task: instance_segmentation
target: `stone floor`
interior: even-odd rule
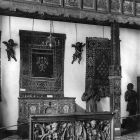
[[[136,131],[138,132],[134,132],[126,135],[121,136],[121,139],[119,140],[140,140],[140,131]]]
[[[122,137],[116,137],[115,140],[140,140],[140,131],[135,132],[131,133],[121,136]],[[10,136],[6,138],[2,139],[3,140],[29,140],[27,139],[23,139],[16,135],[12,135],[14,136]]]

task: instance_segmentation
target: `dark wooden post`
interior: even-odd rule
[[[137,88],[138,100],[138,114],[140,114],[140,76],[138,76],[137,79]]]
[[[0,46],[0,102],[1,100],[1,44]],[[1,41],[1,30],[0,32],[0,43]]]
[[[111,65],[109,71],[110,87],[110,92],[111,94],[110,99],[111,105],[110,103],[111,107],[111,111],[114,112],[115,112],[114,120],[114,124],[115,136],[121,135],[121,131],[120,114],[121,110],[120,107],[120,103],[121,87],[121,74],[120,57],[120,47],[119,30],[119,25],[115,20],[111,25],[111,40],[112,52],[113,56],[112,54],[112,60]]]

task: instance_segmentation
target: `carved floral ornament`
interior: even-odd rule
[[[110,138],[111,131],[110,133],[110,121],[105,120],[107,121],[89,120],[91,121],[79,121],[71,122],[67,121],[57,122],[39,123],[35,123],[34,122],[32,131],[33,135],[33,140],[37,140],[39,139],[43,140],[47,139],[54,140],[84,140],[88,139],[91,140],[95,139],[110,140],[111,136]],[[39,132],[41,133],[38,133]]]

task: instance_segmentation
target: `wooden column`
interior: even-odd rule
[[[115,136],[121,135],[121,131],[120,114],[121,110],[120,107],[120,103],[121,87],[121,74],[120,57],[120,47],[119,30],[119,25],[115,20],[111,25],[111,37],[112,55],[113,53],[112,58],[112,60],[111,65],[109,71],[110,87],[111,99],[110,97],[111,105],[110,103],[111,107],[111,111],[114,112],[115,112],[114,120],[114,124]]]

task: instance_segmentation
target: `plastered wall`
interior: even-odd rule
[[[134,84],[134,90],[137,90],[137,76],[140,76],[140,30],[136,30],[128,29],[122,28],[124,29],[120,29],[120,33],[121,45],[120,49],[121,53],[121,57],[122,75],[122,82],[121,87],[122,91],[121,100],[121,116],[123,117],[128,116],[128,112],[126,110],[126,104],[127,104],[124,99],[124,95],[126,90],[127,90],[127,84],[131,82],[132,83]]]
[[[0,16],[0,29],[2,32],[1,41],[8,41],[10,37],[18,44],[15,49],[17,61],[16,63],[13,59],[10,61],[7,60],[7,55],[5,50],[6,48],[2,42],[1,45],[2,49],[1,53],[2,53],[1,57],[2,62],[1,66],[2,66],[1,70],[2,80],[2,101],[0,104],[0,109],[1,113],[0,117],[4,127],[5,126],[13,125],[17,124],[18,114],[18,108],[19,86],[20,59],[19,30],[26,30],[35,31],[50,32],[50,21],[38,20],[23,18],[3,16]],[[81,64],[79,65],[77,61],[71,64],[73,54],[75,50],[70,46],[78,41],[85,43],[87,37],[99,37],[110,38],[110,28],[101,26],[92,25],[78,24],[62,22],[57,22],[53,21],[54,33],[62,33],[66,34],[65,50],[64,69],[64,93],[65,97],[76,97],[76,103],[80,106],[85,109],[85,102],[81,101],[81,97],[85,89],[85,84],[86,62],[86,49],[85,47],[82,56]],[[136,76],[140,74],[140,67],[138,63],[140,59],[140,48],[139,46],[140,42],[138,41],[140,37],[140,31],[124,29],[120,29],[121,49],[121,55],[122,77],[122,82],[121,89],[122,87],[121,106],[121,110],[122,108],[121,115],[124,116],[128,114],[125,110],[126,104],[123,98],[126,87],[127,82],[134,82],[136,85]],[[104,110],[104,111],[109,110],[109,99],[102,99],[102,101],[98,107],[99,111]],[[12,127],[11,129],[16,129],[16,127]],[[10,26],[9,25],[10,20]]]

